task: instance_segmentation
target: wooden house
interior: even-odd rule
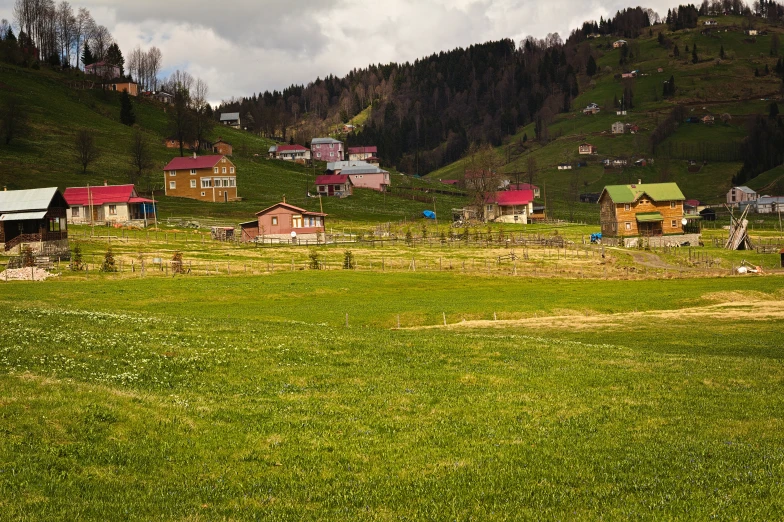
[[[742,203],[754,201],[758,200],[758,194],[753,190],[746,186],[740,186],[736,187],[732,187],[727,194],[727,204],[733,206],[737,206]]]
[[[613,48],[616,49],[623,47],[627,45],[627,41],[622,39],[613,42]]]
[[[59,253],[68,251],[67,213],[68,203],[56,187],[38,189],[6,191],[0,192],[0,244],[5,252],[19,253],[23,246],[30,246],[34,252],[46,252]]]
[[[348,148],[348,157],[349,161],[366,161],[370,158],[375,158],[377,153],[377,146],[363,146],[361,147],[352,147]]]
[[[213,153],[222,155],[223,156],[233,156],[233,148],[231,144],[223,140],[220,136],[217,141],[213,143],[211,148]]]
[[[203,201],[216,202],[238,201],[236,178],[236,170],[234,164],[223,155],[197,156],[195,152],[192,157],[177,157],[164,167],[164,187],[166,196],[191,198]]]
[[[597,151],[596,147],[592,145],[587,143],[583,143],[578,146],[578,151],[580,155],[588,155],[595,154],[598,152]]]
[[[346,197],[352,195],[352,182],[350,176],[342,174],[335,175],[322,175],[317,177],[315,183],[318,194],[324,196],[329,196]]]
[[[222,113],[220,116],[220,123],[231,127],[238,130],[241,128],[240,112],[235,112],[233,113]]]
[[[622,122],[618,121],[618,122],[613,123],[611,127],[612,134],[624,134],[626,129],[625,124]]]
[[[311,159],[311,151],[302,145],[295,144],[293,145],[273,145],[269,150],[269,155],[270,159],[277,159],[287,161],[292,161],[298,163],[305,163]]]
[[[324,239],[326,214],[318,212],[313,212],[288,204],[284,200],[257,213],[255,220],[240,224],[242,241],[290,241],[294,243],[301,241],[315,241]]]
[[[608,237],[622,237],[655,236],[683,234],[684,203],[685,197],[676,183],[665,183],[643,184],[639,180],[637,184],[606,186],[599,197],[601,230],[602,234]]]
[[[105,185],[101,186],[71,187],[66,189],[63,195],[70,208],[68,216],[68,224],[121,223],[136,222],[144,225],[153,218],[155,200],[139,197],[133,185]]]

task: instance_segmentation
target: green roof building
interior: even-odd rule
[[[676,183],[664,183],[644,184],[640,182],[636,184],[606,186],[599,197],[602,235],[609,237],[635,237],[639,236],[650,237],[683,234],[684,205],[685,197]]]

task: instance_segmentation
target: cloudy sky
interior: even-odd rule
[[[126,55],[138,44],[144,48],[154,45],[162,49],[164,70],[183,69],[207,81],[213,101],[285,87],[293,83],[306,83],[329,74],[342,76],[352,69],[378,63],[410,61],[438,51],[506,37],[519,41],[527,35],[541,37],[557,31],[563,38],[584,21],[614,14],[620,8],[636,5],[623,0],[547,0],[355,0],[226,0],[206,3],[181,0],[72,0],[73,7],[87,7],[97,22],[108,27]],[[12,19],[13,0],[0,0],[0,18]],[[644,4],[663,15],[671,5],[661,0]]]

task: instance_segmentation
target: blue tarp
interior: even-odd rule
[[[429,210],[425,210],[424,212],[423,210],[423,216],[428,219],[436,219],[436,215],[435,212]]]
[[[602,239],[602,233],[592,233],[590,236],[590,242],[593,243],[594,243]]]

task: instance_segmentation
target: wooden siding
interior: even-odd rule
[[[173,197],[182,197],[212,202],[234,201],[237,199],[236,170],[232,174],[231,170],[235,165],[226,158],[222,158],[215,166],[220,170],[216,174],[213,167],[202,169],[195,169],[195,174],[191,174],[191,169],[185,169],[173,171],[164,171],[164,177],[165,195]],[[232,187],[216,186],[216,180],[220,180],[233,178],[236,184]],[[212,187],[202,188],[202,178],[207,178],[211,180]],[[171,189],[170,182],[175,181],[175,187]],[[195,180],[195,188],[191,186],[191,180]],[[170,172],[176,172],[173,177]],[[222,172],[225,167],[226,173]]]
[[[645,195],[635,202],[628,204],[630,209],[626,210],[626,204],[621,203],[615,204],[606,192],[600,201],[600,220],[602,234],[611,237],[623,237],[645,235],[671,235],[684,233],[682,222],[684,211],[682,201],[667,201],[655,202]],[[637,214],[659,212],[663,218],[660,227],[637,223]],[[670,204],[674,202],[674,209]]]

